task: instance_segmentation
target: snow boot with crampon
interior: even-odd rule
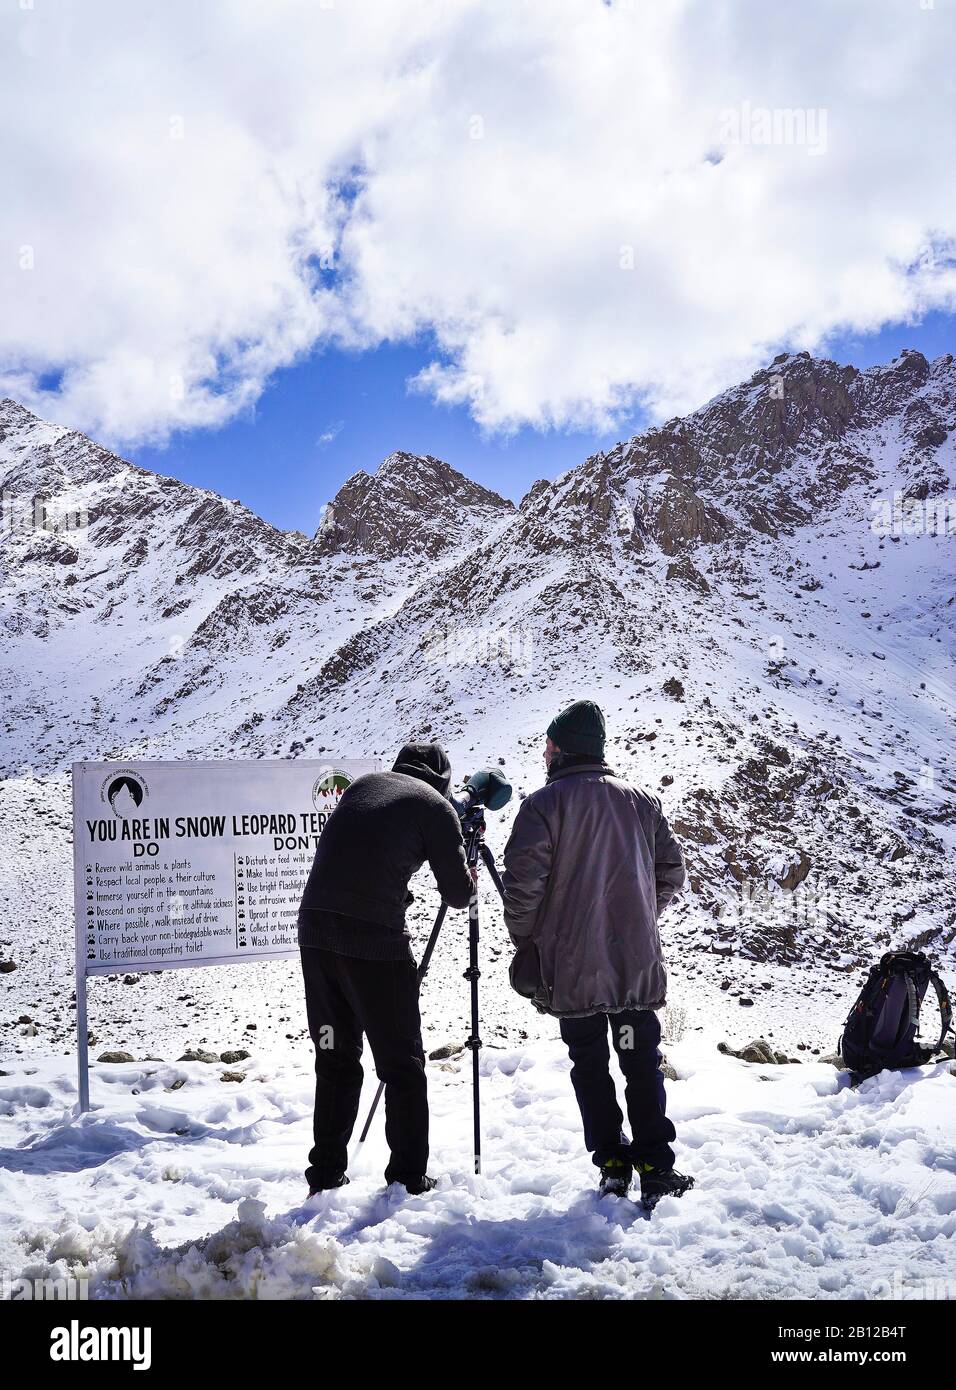
[[[632,1165],[624,1159],[614,1157],[609,1159],[600,1168],[600,1192],[601,1196],[611,1195],[616,1196],[626,1196],[632,1182],[633,1172]]]
[[[650,1212],[663,1197],[670,1196],[680,1197],[694,1186],[695,1181],[693,1177],[683,1175],[672,1169],[666,1170],[654,1168],[650,1165],[645,1164],[638,1167],[641,1189],[641,1205]]]

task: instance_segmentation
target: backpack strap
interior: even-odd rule
[[[935,991],[941,1015],[941,1031],[938,1042],[930,1051],[930,1056],[940,1051],[946,1036],[952,1024],[952,1008],[948,993],[940,976],[935,970],[930,970],[930,979]]]

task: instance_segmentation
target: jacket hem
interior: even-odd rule
[[[370,898],[362,894],[345,890],[324,890],[311,894],[308,901],[303,901],[300,911],[304,914],[315,912],[332,912],[382,926],[405,929],[405,908]]]
[[[628,1011],[657,1011],[666,1006],[666,996],[656,1002],[648,1003],[606,1004],[591,1006],[585,1009],[558,1009],[542,1004],[536,1004],[540,1011],[548,1014],[556,1018],[578,1018],[589,1017],[599,1014],[610,1015]]]
[[[409,936],[404,932],[352,919],[331,917],[323,922],[320,914],[313,920],[299,920],[297,936],[300,950],[318,949],[353,958],[374,961],[402,961],[413,960]]]

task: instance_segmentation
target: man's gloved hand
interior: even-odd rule
[[[475,799],[491,810],[499,810],[510,800],[512,789],[500,769],[496,768],[480,769],[470,776],[466,784],[467,789],[471,791]]]

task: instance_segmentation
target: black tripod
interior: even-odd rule
[[[481,1173],[480,1107],[479,1094],[479,1052],[482,1044],[479,1034],[479,1007],[478,982],[481,973],[478,962],[479,926],[478,890],[476,881],[469,904],[469,964],[463,975],[470,983],[471,1007],[471,1033],[465,1044],[472,1052],[474,1144],[474,1172]],[[503,897],[503,885],[491,852],[484,841],[485,823],[483,806],[475,803],[461,818],[468,867],[475,871],[480,858],[499,893]],[[443,902],[438,912],[417,972],[419,986],[427,973],[448,906]],[[365,1141],[384,1089],[384,1083],[380,1081],[358,1142]]]

